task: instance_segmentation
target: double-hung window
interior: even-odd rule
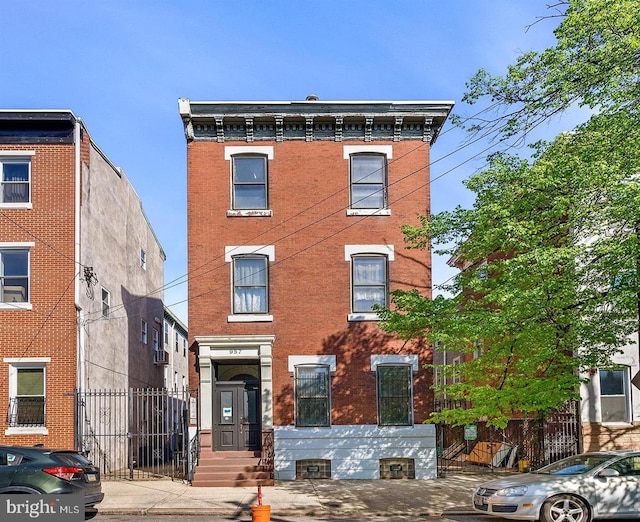
[[[269,164],[274,157],[274,146],[263,146],[245,145],[243,146],[225,146],[224,151],[224,158],[230,163],[230,185],[231,207],[227,212],[228,217],[270,217],[272,213],[269,198]]]
[[[412,378],[412,367],[409,365],[380,365],[376,366],[377,386],[378,410],[378,425],[413,425],[413,417]]]
[[[388,164],[392,157],[393,147],[388,145],[344,145],[343,158],[348,161],[349,181],[349,206],[347,210],[347,215],[390,215],[388,195]]]
[[[10,395],[9,424],[10,428],[19,428],[23,429],[46,426],[45,401],[46,396],[45,389],[46,376],[44,363],[34,363],[22,361],[10,365],[10,380],[9,385]]]
[[[330,367],[326,365],[296,365],[294,373],[295,426],[302,427],[330,426]]]
[[[268,303],[268,257],[263,255],[241,255],[233,258],[233,314],[267,314],[269,310]]]
[[[378,314],[374,310],[374,305],[389,306],[389,263],[394,260],[394,245],[345,245],[345,261],[350,262],[351,278],[351,302],[348,320],[352,321],[369,320],[379,320]]]
[[[359,153],[350,156],[350,207],[353,209],[382,209],[387,208],[387,165],[386,156],[382,154]]]
[[[373,312],[373,305],[379,305],[386,306],[388,302],[387,257],[383,255],[378,255],[369,254],[365,255],[354,255],[352,259],[352,313],[369,313]]]
[[[266,210],[268,207],[268,186],[267,157],[260,155],[241,155],[232,157],[232,175],[233,181],[232,208],[235,210]]]
[[[30,298],[29,291],[30,282],[29,271],[29,263],[30,249],[11,244],[4,245],[0,243],[0,307],[15,307],[19,308],[28,303]]]
[[[603,370],[599,370],[600,398],[601,417],[603,423],[612,422],[629,422],[629,374],[628,369]]]
[[[148,324],[143,318],[141,321],[141,342],[146,345],[148,342]]]
[[[15,207],[26,207],[30,206],[31,200],[31,153],[27,154],[19,152],[20,155],[15,155],[8,152],[0,152],[0,206]]]

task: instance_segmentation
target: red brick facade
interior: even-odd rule
[[[0,441],[5,444],[42,444],[59,447],[74,447],[74,400],[71,394],[76,386],[77,331],[74,298],[74,283],[77,269],[74,262],[74,241],[75,147],[73,143],[60,144],[45,143],[17,145],[0,143],[0,157],[7,151],[28,151],[33,154],[31,158],[31,196],[32,208],[0,208],[0,244],[19,243],[30,244],[30,310],[0,308],[0,374],[4,383],[0,388],[0,404],[5,406],[0,417]],[[8,376],[10,364],[35,359],[46,360],[46,427],[48,435],[27,429],[10,431],[7,407],[9,400]]]
[[[204,459],[209,451],[260,450],[260,432],[265,442],[272,431],[275,478],[287,480],[321,471],[324,478],[381,478],[390,458],[402,458],[416,478],[435,478],[435,430],[423,424],[432,409],[432,372],[423,366],[431,362],[431,348],[417,342],[404,342],[380,330],[372,303],[389,303],[390,291],[416,288],[424,295],[431,296],[431,251],[406,249],[401,225],[419,225],[418,216],[430,213],[430,149],[452,106],[451,102],[323,102],[312,96],[303,102],[178,102],[187,140],[190,383],[199,382],[201,443]],[[234,268],[243,255],[261,259],[269,271],[258,301],[250,289],[250,312],[244,310],[246,294]],[[243,192],[245,182],[255,190],[257,181],[260,200],[243,200],[235,206],[234,194]],[[247,171],[240,170],[250,162],[241,156],[262,157]],[[245,396],[245,402],[232,402],[233,393]],[[234,312],[235,298],[241,303]]]
[[[375,142],[393,147],[393,159],[389,161],[388,173],[390,216],[346,216],[349,203],[349,162],[343,158],[344,142],[291,142],[274,144],[274,157],[269,163],[269,196],[273,217],[226,217],[230,204],[229,179],[230,165],[224,154],[226,143],[191,142],[188,151],[189,297],[189,331],[195,335],[213,331],[218,335],[274,334],[276,338],[273,363],[274,425],[293,424],[293,396],[287,362],[287,355],[336,354],[338,368],[332,380],[332,422],[336,424],[371,424],[376,422],[375,378],[370,369],[369,357],[373,353],[416,353],[421,365],[430,362],[431,352],[425,346],[406,345],[385,335],[373,322],[347,322],[350,305],[350,265],[345,260],[345,244],[393,244],[397,254],[389,269],[390,289],[416,287],[429,296],[431,289],[430,252],[404,249],[400,225],[417,223],[417,214],[429,212],[429,144],[420,142]],[[275,259],[270,268],[270,311],[275,320],[267,323],[228,323],[227,316],[230,312],[230,269],[224,258],[224,246],[245,244],[275,245]],[[427,416],[431,402],[430,371],[420,369],[415,382],[416,422],[422,422]],[[193,363],[189,382],[198,382]]]

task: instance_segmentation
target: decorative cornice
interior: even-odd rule
[[[453,102],[444,101],[376,102],[357,101],[351,102],[324,102],[315,100],[300,102],[193,102],[181,98],[179,105],[187,140],[230,142],[289,141],[293,140],[312,141],[392,141],[417,140],[434,143],[453,106]]]

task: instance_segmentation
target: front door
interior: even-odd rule
[[[214,396],[214,451],[259,451],[261,444],[260,411],[260,402],[258,382],[237,382],[216,382]]]

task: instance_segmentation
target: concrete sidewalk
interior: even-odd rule
[[[489,479],[488,475],[470,475],[466,474],[431,480],[323,480],[277,481],[275,486],[262,486],[263,505],[271,505],[271,514],[283,516],[298,515],[310,516],[367,513],[403,515],[439,516],[443,514],[471,512],[471,494],[479,483]],[[258,487],[222,488],[193,487],[185,483],[168,480],[151,480],[147,481],[106,481],[101,484],[106,497],[97,507],[99,514],[131,514],[154,515],[171,514],[210,515],[231,515],[250,514],[250,507],[257,504]]]

